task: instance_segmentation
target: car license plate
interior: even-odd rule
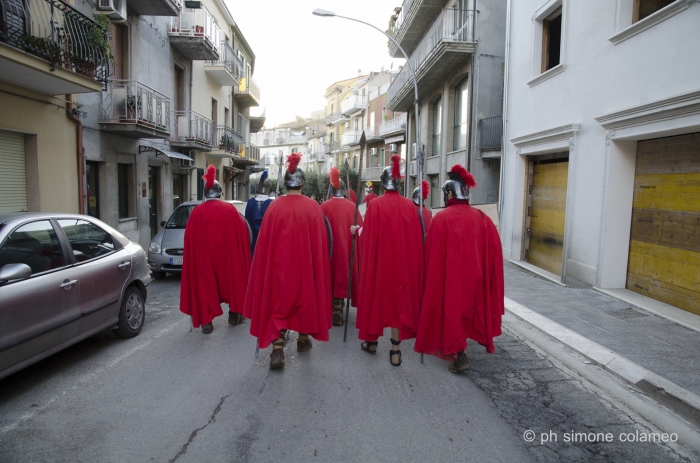
[[[183,257],[173,258],[171,256],[170,260],[170,264],[173,265],[182,265],[183,261]]]

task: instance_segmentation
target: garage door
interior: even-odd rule
[[[26,173],[25,160],[25,148],[24,135],[12,132],[0,131],[0,171],[0,212],[8,212],[27,211]]]
[[[568,171],[568,159],[530,160],[529,167],[528,201],[526,225],[525,261],[561,277],[563,252]]]
[[[626,287],[631,290],[700,315],[700,133],[638,142],[628,270]]]

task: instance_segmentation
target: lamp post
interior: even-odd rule
[[[337,15],[333,12],[321,9],[315,9],[312,14],[323,17],[337,17],[361,23],[373,28],[384,35],[396,45],[406,59],[406,63],[411,71],[414,88],[414,103],[416,123],[416,157],[418,170],[417,175],[417,183],[420,188],[423,175],[423,159],[424,161],[422,146],[420,142],[420,129],[418,97],[418,90],[416,77],[414,68],[408,56],[396,40],[388,34],[375,26],[366,22],[353,18]],[[423,205],[422,193],[420,196],[419,214],[421,219],[421,223],[423,223],[422,211]],[[408,171],[408,153],[407,156],[407,174],[411,175]],[[411,152],[408,148],[408,139],[407,142],[407,152]]]

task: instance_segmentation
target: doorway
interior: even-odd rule
[[[148,187],[149,211],[149,221],[151,232],[151,238],[153,238],[158,231],[158,218],[159,214],[158,211],[159,183],[160,168],[158,167],[149,166]]]
[[[87,214],[98,219],[100,218],[99,199],[99,184],[98,173],[99,163],[94,161],[86,161],[86,184],[87,189],[86,193],[87,197]]]

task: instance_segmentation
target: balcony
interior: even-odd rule
[[[365,168],[363,167],[361,175],[361,179],[364,181],[379,181],[381,175],[385,167],[375,167]]]
[[[261,116],[251,116],[249,120],[250,124],[250,133],[255,133],[259,132],[265,124],[266,118],[265,114]]]
[[[207,61],[204,67],[205,73],[215,80],[220,85],[234,87],[240,85],[240,80],[243,74],[243,64],[241,60],[236,54],[233,49],[226,41],[221,42],[220,52],[221,52],[218,60]]]
[[[479,120],[478,124],[479,136],[479,148],[483,156],[495,155],[495,157],[500,157],[499,151],[501,151],[502,131],[502,116],[497,116]]]
[[[340,123],[345,121],[349,121],[349,117],[342,111],[335,111],[330,117],[330,125]]]
[[[376,127],[372,126],[374,127],[365,127],[364,130],[367,143],[377,142],[378,141],[382,141],[383,139]]]
[[[379,127],[379,135],[383,138],[388,138],[403,134],[406,132],[407,115],[404,113],[392,119],[382,123]]]
[[[58,95],[101,91],[110,74],[107,45],[107,32],[97,23],[69,5],[59,0],[44,0],[20,1],[0,0],[0,81],[48,95]]]
[[[439,11],[445,4],[445,0],[404,0],[399,17],[393,28],[389,32],[392,37],[399,43],[406,53],[410,55],[415,49],[428,28]],[[403,58],[403,56],[394,43],[389,40],[389,56]]]
[[[343,101],[341,107],[342,113],[346,114],[349,116],[359,113],[367,108],[367,100],[366,96],[362,95],[353,95]]]
[[[100,122],[100,130],[133,138],[153,138],[166,139],[170,138],[170,98],[137,81],[119,80],[114,80],[109,82],[106,89],[102,94],[102,112]]]
[[[247,154],[248,152],[248,159],[256,164],[259,162],[260,158],[260,150],[258,146],[254,144],[250,143],[248,147]]]
[[[161,16],[177,16],[181,13],[182,5],[180,0],[138,0],[129,2],[128,6],[138,14],[140,15]]]
[[[260,89],[254,80],[250,77],[241,77],[238,89],[234,94],[234,98],[243,105],[247,107],[259,106],[260,102]]]
[[[187,149],[203,151],[210,151],[214,147],[213,138],[213,121],[193,111],[174,111],[172,116],[173,124],[170,141],[171,146]]]
[[[218,61],[220,54],[221,30],[216,20],[203,4],[201,9],[184,9],[180,15],[172,18],[170,31],[169,35],[171,46],[179,51],[187,60],[208,60]]]
[[[341,135],[341,144],[348,146],[356,146],[360,144],[360,139],[362,134],[362,130],[353,130],[351,131],[347,131]]]
[[[209,156],[219,158],[235,158],[244,148],[244,143],[242,135],[230,127],[218,125],[213,127],[213,149],[206,154]]]
[[[468,55],[476,51],[475,26],[476,12],[471,10],[443,9],[409,58],[415,70],[418,82],[419,100],[427,97],[437,87],[442,84],[446,77],[456,68],[463,65]],[[413,108],[414,96],[414,86],[409,66],[405,65],[399,73],[389,88],[387,94],[388,107],[395,111],[408,111]]]

